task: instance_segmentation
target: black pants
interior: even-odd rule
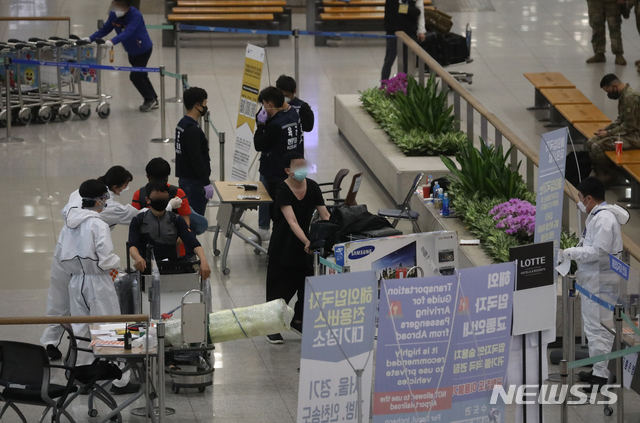
[[[288,304],[297,292],[298,299],[294,308],[295,313],[293,319],[301,321],[303,317],[305,296],[305,281],[307,276],[313,276],[313,268],[308,264],[292,267],[280,265],[276,260],[270,260],[268,264],[266,290],[266,298],[267,302],[281,298]]]
[[[206,212],[206,208],[208,201],[205,197],[206,193],[203,182],[198,180],[183,178],[178,178],[179,187],[184,191],[190,206],[195,212],[202,216],[204,216]]]
[[[398,42],[397,38],[386,38],[386,48],[384,62],[382,69],[381,76],[381,80],[388,80],[391,74],[391,70],[396,59],[398,54],[397,50]],[[403,44],[403,72],[407,74],[408,66],[408,48]],[[414,35],[415,36],[410,37],[415,40],[418,38]]]
[[[149,78],[147,72],[130,72],[130,79],[145,101],[152,101],[157,99],[157,95]],[[130,55],[128,56],[129,62],[133,67],[146,67],[153,50],[149,48],[149,51],[138,56],[134,57]]]

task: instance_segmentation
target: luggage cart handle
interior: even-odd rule
[[[95,43],[99,45],[101,45],[105,44],[105,40],[100,38],[98,38],[94,40]]]

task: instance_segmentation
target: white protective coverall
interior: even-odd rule
[[[69,284],[72,276],[64,271],[58,259],[54,256],[52,264],[50,284],[47,302],[47,316],[70,316]],[[109,189],[109,197],[107,200],[107,207],[99,214],[99,218],[103,221],[107,223],[108,227],[112,229],[118,224],[125,225],[129,225],[133,217],[140,213],[141,211],[128,204],[124,205],[115,200],[116,195]],[[50,325],[45,330],[40,340],[41,344],[46,345],[59,345],[64,331],[60,325]],[[61,212],[63,218],[66,223],[68,211],[72,208],[82,209],[82,199],[77,189],[70,196],[68,202]]]
[[[101,219],[98,212],[75,207],[68,210],[65,227],[61,231],[54,255],[54,260],[59,261],[62,270],[71,277],[68,289],[68,296],[70,300],[70,315],[75,316],[120,315],[120,308],[117,295],[110,270],[120,268],[120,258],[114,254],[109,225]],[[75,336],[91,338],[89,324],[72,324]],[[84,352],[78,352],[77,365],[90,364],[94,359],[92,354]],[[125,386],[129,381],[128,371],[120,380],[114,381],[114,385],[120,387]],[[82,341],[77,344],[82,348],[88,348],[88,343]]]
[[[629,219],[629,213],[620,206],[603,203],[593,208],[586,220],[585,227],[578,246],[564,250],[564,260],[570,259],[576,261],[578,265],[578,270],[576,274],[578,284],[591,293],[610,303],[615,305],[620,287],[620,278],[610,270],[609,253],[619,258],[623,250],[623,244],[620,225],[626,224]],[[614,313],[582,295],[581,301],[582,313],[585,334],[588,339],[589,355],[593,357],[611,352],[614,336],[600,324],[602,320],[611,320]],[[608,378],[609,374],[607,367],[608,362],[604,361],[593,365],[593,376]]]

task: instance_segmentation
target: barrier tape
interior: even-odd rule
[[[567,364],[569,369],[573,369],[590,365],[600,362],[607,361],[640,352],[640,345],[636,345],[638,346],[623,349],[602,355],[594,357],[590,357],[585,359],[573,361]],[[630,320],[623,312],[622,315],[623,318],[640,337],[640,332]]]
[[[159,73],[160,69],[159,68],[137,67],[112,66],[92,64],[85,64],[65,62],[31,60],[19,59],[13,59],[12,63],[24,65],[43,66],[50,66],[64,68],[94,69],[107,70],[111,70],[127,72],[142,72]]]
[[[146,28],[149,29],[171,30],[173,30],[175,26],[171,25],[146,25]]]
[[[163,73],[166,77],[167,76],[177,79],[182,79],[182,75],[180,74],[170,72],[165,70]]]
[[[593,294],[587,290],[577,283],[575,285],[577,291],[592,301],[597,303],[603,307],[611,311],[612,313],[615,309],[615,306],[603,300],[594,294]]]
[[[219,138],[219,133],[215,126],[214,125],[211,119],[209,117],[209,123],[215,133],[218,138]]]
[[[637,336],[640,337],[640,331],[636,325],[636,324],[632,322],[628,316],[623,312],[622,315],[623,320],[627,323]]]
[[[339,273],[343,273],[343,270],[342,266],[336,264],[329,261],[322,257],[319,257],[319,263],[325,266],[334,270]]]
[[[294,31],[248,29],[234,28],[214,27],[195,25],[180,24],[180,30],[193,31],[219,32],[230,33],[260,34],[267,35],[277,35],[292,36]],[[304,31],[299,31],[299,35],[317,36],[338,37],[367,38],[395,38],[395,35],[385,35],[369,34],[345,32]]]

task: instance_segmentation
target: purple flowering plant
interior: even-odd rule
[[[535,233],[535,219],[536,209],[530,202],[517,199],[512,199],[507,202],[495,206],[489,213],[497,223],[495,226],[498,229],[504,229],[507,234],[523,238],[530,238]]]
[[[392,95],[401,90],[406,96],[408,83],[407,74],[403,73],[398,73],[397,75],[387,80],[381,80],[381,89],[385,90],[386,94]]]

